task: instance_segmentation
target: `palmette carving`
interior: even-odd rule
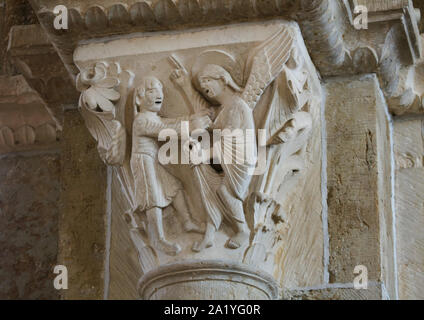
[[[175,69],[169,76],[176,87],[163,89],[163,80],[153,77],[121,70],[118,63],[99,62],[78,76],[78,86],[81,92],[80,109],[89,130],[97,142],[100,155],[104,162],[113,166],[115,190],[120,193],[122,213],[127,221],[129,235],[138,252],[141,269],[146,273],[167,261],[176,261],[166,257],[179,256],[194,258],[216,244],[217,231],[229,234],[223,250],[234,250],[234,259],[240,263],[259,266],[272,274],[273,258],[272,250],[281,244],[286,219],[282,204],[283,199],[276,200],[280,191],[293,188],[303,167],[304,153],[312,126],[312,119],[309,112],[312,96],[306,64],[296,48],[293,31],[290,27],[281,27],[267,39],[250,49],[245,62],[239,60],[231,53],[224,50],[207,50],[199,55],[189,72],[180,61],[179,53],[171,54],[168,60]],[[209,150],[219,164],[210,165],[207,157],[196,163],[190,157],[191,177],[186,178],[194,182],[200,197],[193,200],[204,209],[194,220],[187,201],[184,183],[159,162],[158,153],[161,146],[158,137],[162,131],[171,129],[179,135],[182,130],[182,121],[188,121],[191,135],[187,144],[182,140],[182,151],[187,150],[191,154],[198,150],[204,156],[204,145],[198,142],[194,129],[210,133],[220,129],[219,141]],[[163,117],[160,112],[167,98],[163,93],[177,88],[190,113],[178,118]],[[240,147],[244,151],[243,162],[226,162],[228,154],[237,153]],[[165,221],[173,210],[180,226],[174,224],[167,227]],[[258,156],[261,149],[266,154],[265,161],[259,169]],[[203,233],[201,237],[184,237],[187,232]],[[260,128],[265,133],[264,138],[257,134]],[[238,130],[243,139],[232,136]],[[187,239],[191,240],[191,251],[187,246]],[[140,84],[134,87],[133,78]],[[223,229],[223,222],[229,227]]]

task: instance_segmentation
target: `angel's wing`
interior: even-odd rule
[[[241,96],[244,101],[253,109],[254,109],[265,90],[274,79],[280,74],[283,69],[285,64],[289,58],[292,47],[293,37],[288,28],[283,27],[272,36],[257,47],[253,49],[248,58],[246,71],[250,73],[244,90]]]

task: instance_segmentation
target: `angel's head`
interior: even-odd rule
[[[205,97],[211,100],[219,100],[219,98],[228,87],[237,92],[242,92],[241,88],[237,85],[229,73],[223,67],[216,65],[212,64],[208,64],[198,73],[197,78],[199,86],[200,91],[205,95]]]
[[[147,77],[143,79],[143,80],[141,85],[135,89],[134,98],[134,102],[138,109],[143,110],[154,112],[159,112],[161,109],[164,97],[163,92],[163,86],[161,82],[157,78],[153,77]]]

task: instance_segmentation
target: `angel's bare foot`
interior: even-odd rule
[[[205,249],[213,246],[213,242],[207,239],[203,239],[203,241],[199,243],[200,242],[195,242],[193,245],[192,250],[195,252],[199,252]]]
[[[243,245],[247,240],[249,236],[249,232],[246,230],[242,230],[232,237],[227,241],[226,246],[231,249],[237,249]]]
[[[172,243],[164,239],[160,239],[156,241],[156,246],[155,244],[156,249],[157,249],[164,252],[168,255],[174,256],[178,254],[181,250],[181,248],[178,244],[174,243]]]
[[[211,223],[207,223],[206,227],[206,231],[203,239],[202,242],[195,242],[193,245],[192,250],[195,252],[199,252],[206,248],[212,247],[214,244],[215,235],[215,231],[216,231],[214,227]]]
[[[204,233],[205,231],[204,225],[203,228],[192,221],[189,220],[184,223],[184,230],[187,232],[189,232]]]

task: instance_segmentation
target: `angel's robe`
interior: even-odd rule
[[[255,167],[257,158],[257,151],[254,120],[252,111],[246,103],[238,96],[234,96],[234,100],[231,105],[222,105],[219,113],[213,124],[212,129],[217,129],[221,130],[221,137],[219,143],[213,146],[219,150],[213,151],[219,155],[220,163],[225,174],[224,183],[228,186],[235,197],[242,201],[244,201]]]
[[[133,126],[133,134],[131,164],[131,168],[135,181],[135,198],[137,206],[140,211],[148,210],[155,207],[164,208],[171,204],[178,191],[183,189],[181,182],[167,171],[159,162],[158,157],[159,145],[158,140],[158,136],[161,130],[166,129],[173,129],[177,132],[181,131],[180,120],[163,118],[152,112],[142,112],[136,115]]]
[[[210,129],[222,131],[218,143],[214,142],[214,153],[218,158],[225,174],[219,175],[207,164],[203,164],[195,168],[195,172],[199,185],[202,200],[209,217],[216,229],[218,229],[224,216],[230,221],[239,220],[238,216],[239,212],[230,212],[226,206],[220,200],[217,193],[222,184],[226,185],[230,193],[237,199],[241,201],[245,200],[251,179],[255,168],[257,157],[257,147],[255,133],[255,125],[252,111],[246,103],[236,95],[231,105],[224,104],[220,108],[219,113]],[[226,157],[230,154],[235,155],[243,150],[242,161],[237,162],[235,157],[232,157],[231,161],[226,161]],[[236,132],[237,128],[242,136],[240,138]],[[254,135],[249,135],[249,131]],[[253,137],[248,140],[249,136]]]

